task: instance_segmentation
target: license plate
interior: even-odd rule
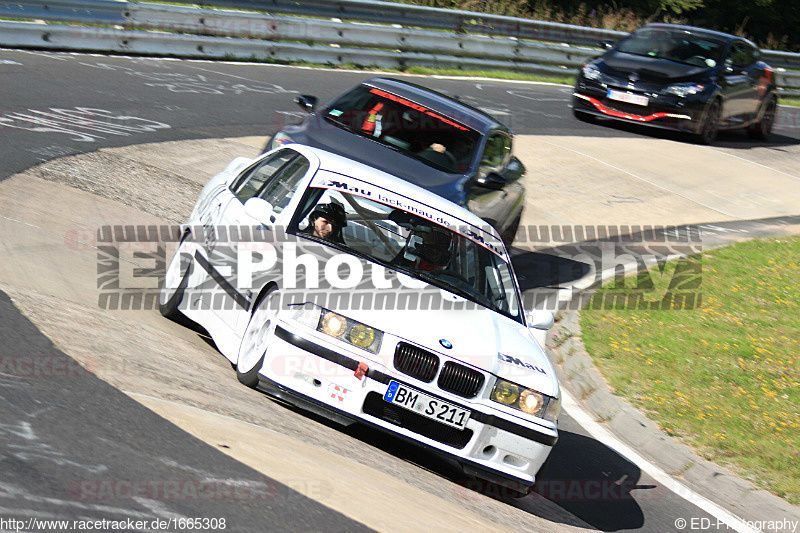
[[[615,90],[608,90],[607,97],[612,100],[620,101],[643,106],[647,106],[649,102],[648,97]]]
[[[442,400],[406,386],[395,381],[391,381],[383,399],[428,418],[459,429],[464,429],[472,411],[458,407]]]

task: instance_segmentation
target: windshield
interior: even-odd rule
[[[476,131],[443,114],[377,88],[362,85],[355,88],[334,102],[323,112],[326,120],[333,124],[356,134],[370,138],[394,150],[421,161],[432,168],[450,173],[463,173],[467,171],[476,157],[479,135]]]
[[[301,204],[302,210],[296,218],[298,233],[416,278],[521,322],[520,306],[510,267],[503,258],[476,241],[451,228],[436,224],[422,217],[392,205],[333,189],[310,187]]]
[[[617,50],[623,52],[643,56],[653,57],[703,67],[715,67],[720,60],[725,46],[724,41],[702,33],[694,33],[690,31],[664,28],[644,28],[633,33],[618,45]]]

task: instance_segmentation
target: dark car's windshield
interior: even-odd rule
[[[719,62],[725,46],[724,41],[703,33],[695,33],[685,29],[659,28],[643,28],[635,32],[618,45],[617,50],[623,52],[643,56],[659,58],[702,67],[715,67]]]
[[[405,155],[415,158],[436,169],[450,173],[462,173],[467,171],[476,157],[479,133],[437,110],[433,110],[383,90],[365,85],[360,85],[347,93],[329,106],[324,112],[325,118],[331,123],[359,135],[367,136]]]

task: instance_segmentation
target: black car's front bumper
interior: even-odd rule
[[[575,112],[661,128],[695,133],[699,131],[708,97],[701,94],[686,98],[649,92],[643,92],[622,87],[618,88],[603,86],[579,79],[572,96],[572,107]],[[648,97],[648,105],[641,105],[614,100],[608,97],[609,88],[635,95]]]

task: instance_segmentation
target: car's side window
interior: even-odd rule
[[[498,170],[506,163],[511,152],[511,138],[507,135],[503,133],[497,132],[488,137],[481,159],[481,171],[485,174],[494,170]]]
[[[297,156],[282,168],[270,179],[259,193],[259,196],[272,204],[275,214],[280,213],[288,205],[300,182],[308,170],[310,165],[308,160],[301,155],[297,154]]]
[[[731,50],[730,57],[733,66],[741,68],[747,67],[754,63],[755,59],[754,49],[745,43],[738,42],[740,43],[734,43]]]
[[[297,152],[290,150],[282,150],[264,159],[261,163],[253,167],[243,174],[231,185],[231,189],[235,196],[243,203],[248,199],[257,195],[267,181],[290,160],[297,155]]]

